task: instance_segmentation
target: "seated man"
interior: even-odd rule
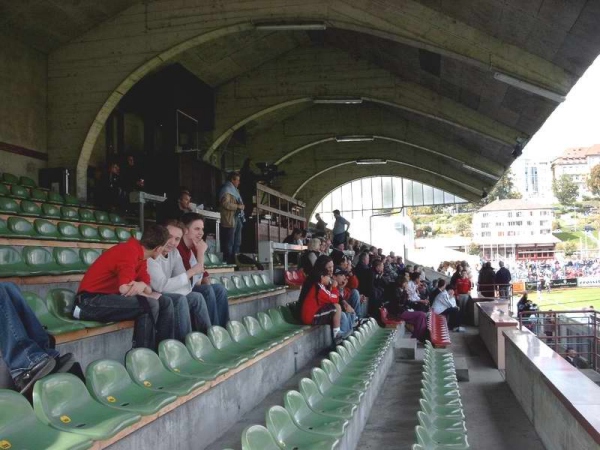
[[[211,285],[208,277],[208,273],[203,271],[206,245],[202,240],[204,233],[204,222],[201,216],[196,213],[187,213],[182,216],[181,220],[185,227],[184,235],[177,248],[181,256],[183,264],[186,270],[190,270],[194,266],[199,265],[198,270],[198,275],[192,276],[192,289],[202,294],[206,302],[210,318],[211,324],[225,327],[229,319],[229,309],[227,292],[224,286],[220,284]]]
[[[147,270],[147,259],[159,257],[169,238],[168,230],[161,226],[152,224],[145,229],[140,241],[132,238],[126,242],[114,246],[101,255],[86,272],[80,284],[73,313],[74,318],[104,322],[135,320],[133,347],[143,347],[156,349],[160,341],[174,338],[174,308],[170,298],[152,291]]]
[[[204,268],[200,264],[196,264],[186,271],[177,247],[181,241],[185,228],[180,221],[172,219],[165,223],[166,227],[169,232],[170,238],[165,246],[162,254],[155,259],[148,259],[148,270],[151,286],[156,292],[161,292],[172,299],[174,305],[181,300],[189,307],[189,314],[191,321],[179,323],[176,316],[175,331],[175,338],[183,342],[188,334],[192,331],[199,331],[205,333],[211,325],[210,318],[205,300],[201,293],[192,291],[190,279],[204,272]],[[200,246],[208,247],[205,242],[201,240]]]
[[[2,282],[0,286],[0,348],[1,356],[7,365],[16,388],[23,394],[28,394],[36,381],[53,372],[69,370],[73,363],[73,354],[67,353],[61,357],[58,351],[51,348],[49,336],[40,323],[31,309],[22,296],[20,290],[15,284]]]
[[[445,282],[442,278],[438,283],[438,287],[440,292],[435,299],[432,306],[432,311],[437,314],[443,315],[447,318],[448,324],[448,328],[453,331],[465,331],[460,325],[461,323],[460,311],[456,304],[456,300],[454,297],[454,288],[450,286],[446,288]],[[441,281],[445,284],[440,285]]]

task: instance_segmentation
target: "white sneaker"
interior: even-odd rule
[[[451,331],[458,332],[463,332],[466,330],[462,327],[458,327],[453,330]]]

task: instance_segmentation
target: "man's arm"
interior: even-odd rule
[[[243,209],[244,205],[241,205],[237,203],[233,197],[229,194],[225,194],[220,200],[220,204],[224,209],[229,210],[234,210]]]

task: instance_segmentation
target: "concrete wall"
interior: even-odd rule
[[[5,37],[0,37],[0,149],[3,143],[39,152],[45,155],[47,150],[46,116],[47,104],[47,56],[15,40]],[[42,160],[19,155],[0,150],[2,161],[2,170],[16,174],[30,176],[37,180],[37,170],[42,167],[46,167],[46,162]]]

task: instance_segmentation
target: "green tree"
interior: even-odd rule
[[[556,246],[556,250],[564,252],[565,256],[571,256],[577,252],[577,243],[574,241],[566,241],[562,242],[559,242]]]
[[[600,196],[600,164],[593,167],[587,180],[587,184],[590,191],[596,196]]]
[[[479,204],[480,206],[484,206],[496,200],[513,199],[518,199],[522,198],[521,194],[517,191],[514,185],[513,180],[513,176],[510,168],[498,181],[491,191],[488,193],[487,197],[481,200]]]
[[[576,202],[578,194],[578,188],[577,184],[573,182],[571,177],[565,174],[558,178],[553,181],[553,191],[560,204],[565,205],[572,205]]]

